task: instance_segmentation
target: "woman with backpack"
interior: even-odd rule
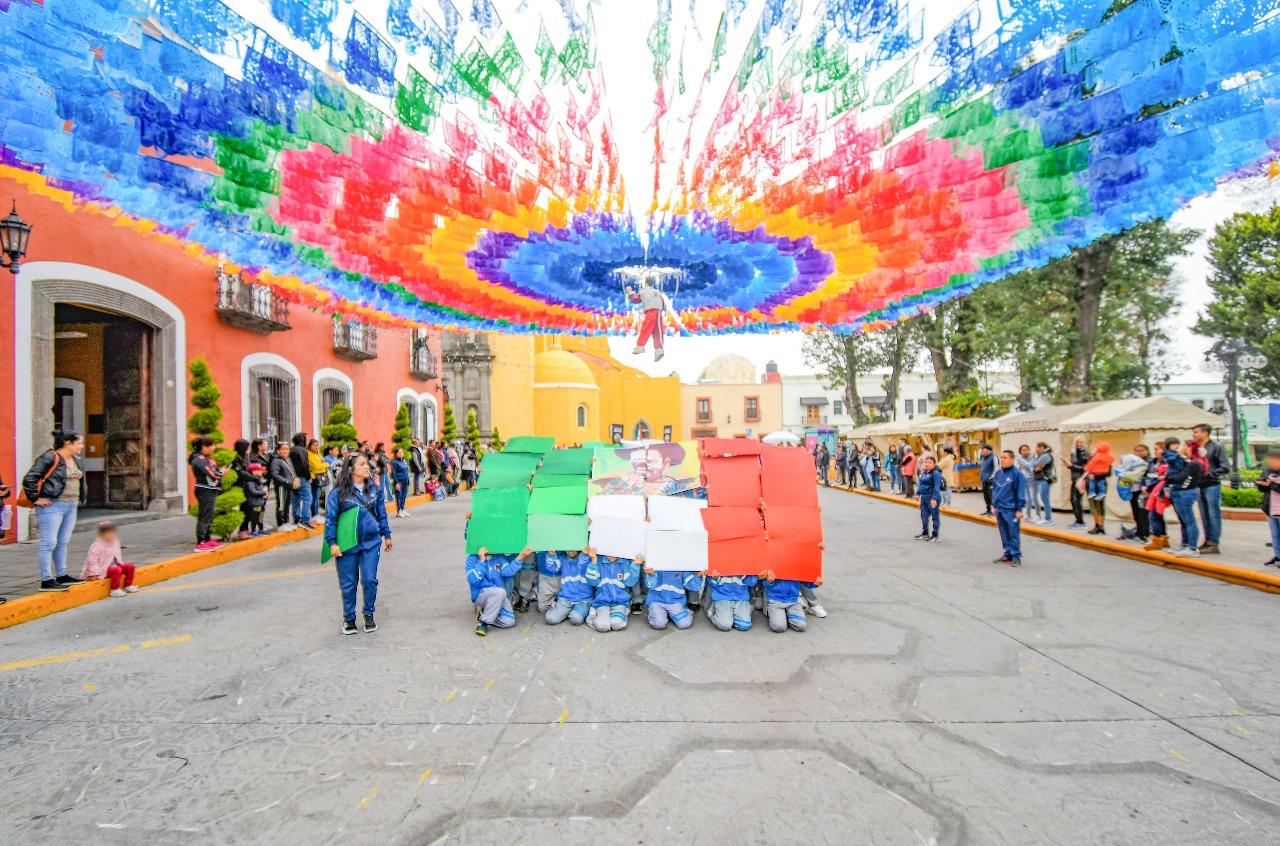
[[[84,442],[77,432],[54,432],[52,449],[39,455],[24,477],[19,505],[34,508],[40,537],[39,548],[39,562],[41,574],[40,591],[64,591],[83,580],[68,575],[66,565],[67,547],[77,519],[78,507],[85,502],[87,490],[84,484],[84,472],[80,457]]]

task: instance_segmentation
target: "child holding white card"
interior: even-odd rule
[[[693,623],[693,615],[686,605],[686,592],[700,594],[705,579],[700,572],[658,571],[646,567],[644,583],[647,589],[646,599],[649,625],[656,630],[664,630],[670,621],[679,630],[689,629]]]

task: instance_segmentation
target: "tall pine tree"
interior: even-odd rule
[[[215,503],[215,514],[211,528],[212,534],[227,540],[240,529],[245,514],[239,509],[245,498],[243,490],[236,483],[238,473],[228,468],[235,455],[234,451],[220,446],[226,437],[218,428],[223,415],[218,402],[222,394],[214,382],[206,360],[197,357],[189,364],[191,403],[198,410],[188,419],[188,430],[193,439],[198,436],[209,437],[219,445],[212,458],[225,472],[221,482],[222,490]],[[197,507],[194,503],[188,512],[196,517]]]

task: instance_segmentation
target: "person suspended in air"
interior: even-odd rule
[[[665,313],[675,313],[669,299],[651,278],[645,278],[638,289],[627,286],[624,291],[630,301],[639,304],[644,315],[633,354],[643,354],[651,336],[654,348],[654,361],[660,361],[664,356],[664,322]]]

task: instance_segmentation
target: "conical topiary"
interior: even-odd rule
[[[188,420],[188,430],[193,439],[197,436],[209,437],[220,445],[226,436],[217,428],[223,415],[218,403],[221,394],[213,380],[208,366],[203,358],[198,358],[189,363],[191,404],[198,409]],[[235,454],[232,449],[219,448],[214,451],[213,459],[225,472],[221,482],[222,490],[215,503],[215,513],[210,532],[223,539],[228,539],[238,531],[244,519],[240,506],[244,501],[244,492],[236,483],[238,474],[229,468]],[[196,517],[198,508],[193,503],[188,512]]]
[[[331,409],[326,422],[321,428],[320,435],[326,447],[334,445],[341,446],[345,444],[352,447],[358,446],[358,437],[356,428],[351,424],[352,412],[350,408],[342,403],[336,403]]]

